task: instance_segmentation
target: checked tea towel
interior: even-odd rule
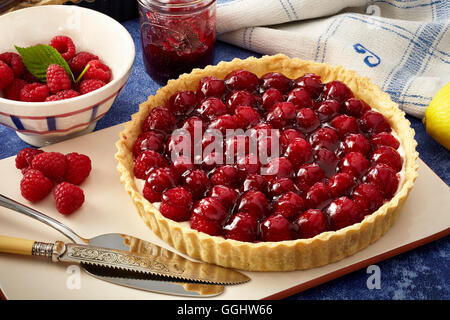
[[[421,119],[425,110],[435,94],[450,80],[450,0],[444,0],[262,0],[218,0],[217,25],[218,39],[263,54],[283,53],[289,56],[343,66],[369,78],[391,96],[405,112]]]

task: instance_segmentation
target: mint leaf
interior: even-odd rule
[[[59,65],[64,68],[73,82],[75,81],[74,77],[67,62],[56,49],[50,46],[41,44],[39,45],[23,48],[16,46],[15,47],[20,55],[25,66],[28,70],[31,73],[40,81],[46,83],[46,73],[48,68],[50,64],[55,64]]]

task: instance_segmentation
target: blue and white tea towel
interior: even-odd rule
[[[450,0],[444,0],[305,0],[218,0],[217,25],[218,39],[264,54],[284,53],[288,56],[343,66],[356,71],[361,75],[368,77],[392,97],[406,113],[419,118],[423,117],[425,109],[433,97],[450,79]]]

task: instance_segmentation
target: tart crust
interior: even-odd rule
[[[286,271],[306,269],[320,266],[335,262],[353,254],[379,239],[395,221],[417,177],[418,163],[417,143],[414,139],[414,132],[404,114],[386,93],[368,79],[342,67],[307,61],[279,54],[260,58],[251,57],[244,60],[235,59],[230,62],[221,62],[215,66],[208,66],[203,69],[195,69],[189,74],[184,74],[175,80],[169,80],[166,86],[158,90],[156,94],[141,104],[137,113],[132,116],[132,121],[125,123],[125,128],[119,135],[119,140],[116,144],[118,150],[115,156],[121,181],[136,207],[139,214],[150,229],[159,237],[177,250],[196,259],[226,267],[252,271]],[[399,138],[404,150],[404,163],[402,183],[393,198],[384,204],[375,212],[365,217],[363,221],[336,231],[324,232],[312,238],[286,241],[250,243],[227,239],[219,236],[211,236],[193,229],[187,223],[179,223],[166,218],[149,202],[144,198],[137,188],[133,173],[133,143],[141,132],[141,126],[146,116],[152,108],[165,104],[171,95],[180,90],[195,90],[200,79],[206,76],[214,76],[223,80],[228,73],[238,69],[245,69],[254,73],[259,77],[268,72],[280,72],[292,79],[299,77],[306,73],[314,73],[320,76],[324,83],[334,80],[339,80],[347,84],[357,98],[364,100],[374,109],[383,114]]]

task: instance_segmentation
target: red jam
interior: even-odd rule
[[[216,4],[215,0],[203,0],[199,1],[189,0],[139,0],[141,33],[141,39],[143,50],[143,60],[147,72],[155,82],[164,86],[169,79],[177,78],[180,74],[189,72],[194,68],[201,68],[213,63],[215,36],[215,20]]]

